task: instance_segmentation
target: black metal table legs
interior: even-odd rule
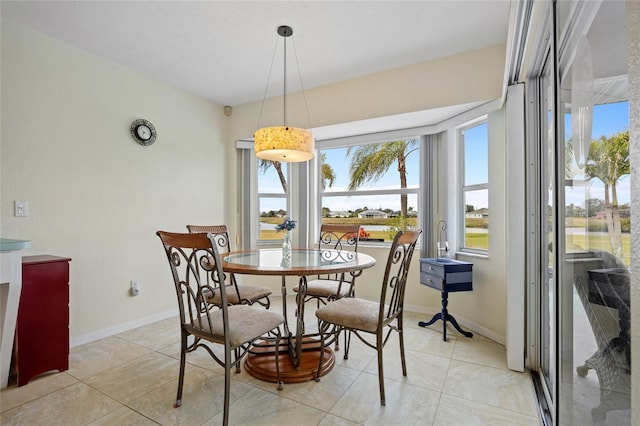
[[[450,314],[449,314],[447,309],[448,301],[448,291],[442,291],[442,300],[441,298],[442,306],[442,310],[438,313],[433,316],[432,319],[427,322],[420,321],[418,324],[421,327],[425,327],[429,326],[433,324],[438,320],[443,320],[443,341],[446,341],[446,326],[447,322],[450,322],[458,332],[466,337],[471,338],[473,335],[473,333],[462,330],[455,318]]]

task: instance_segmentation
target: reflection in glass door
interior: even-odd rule
[[[560,45],[566,46],[559,55],[560,81],[559,96],[556,182],[560,191],[554,213],[557,219],[556,268],[560,273],[557,277],[559,357],[558,374],[559,396],[558,424],[575,425],[593,424],[614,425],[630,425],[631,360],[630,355],[630,214],[629,114],[626,45],[625,28],[624,2],[602,2],[593,12],[591,19],[573,25],[558,25],[566,30],[560,36]],[[570,7],[581,8],[580,3],[571,2]],[[573,9],[566,16],[578,16]]]

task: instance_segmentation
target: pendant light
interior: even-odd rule
[[[283,126],[267,127],[261,128],[256,131],[254,135],[254,149],[257,157],[266,160],[284,162],[298,162],[307,161],[314,157],[315,141],[311,132],[301,128],[288,126],[287,121],[286,73],[287,45],[287,38],[293,34],[292,28],[288,26],[279,26],[277,32],[284,40],[284,82],[283,99],[284,121]]]

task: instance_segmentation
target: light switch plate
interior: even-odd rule
[[[27,217],[28,215],[28,201],[15,200],[15,211],[14,213],[15,217]]]

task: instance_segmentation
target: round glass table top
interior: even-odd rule
[[[348,251],[317,249],[292,249],[290,259],[283,259],[281,248],[272,248],[228,253],[222,255],[223,269],[228,272],[239,273],[271,275],[306,275],[337,272],[347,272],[364,269],[374,266],[376,260],[369,255]]]

